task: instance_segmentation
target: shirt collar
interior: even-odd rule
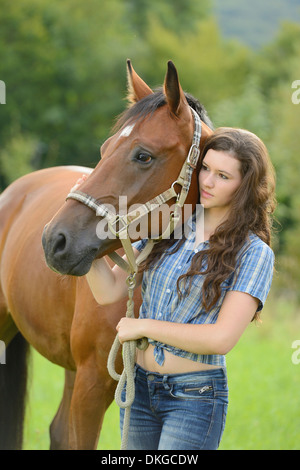
[[[190,250],[196,252],[200,251],[202,249],[209,244],[209,241],[206,241],[199,243],[197,247],[195,246],[196,224],[197,210],[193,212],[193,213],[189,218],[186,223],[186,230],[185,232],[187,241],[185,246],[186,250]]]

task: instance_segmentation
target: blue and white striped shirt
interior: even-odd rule
[[[201,243],[195,248],[195,221],[191,218],[188,223],[192,230],[176,253],[165,257],[154,267],[143,272],[142,291],[143,300],[140,310],[140,318],[145,318],[180,323],[203,324],[212,324],[216,322],[226,293],[231,290],[248,293],[259,300],[258,311],[261,310],[266,299],[271,285],[273,273],[274,255],[270,247],[254,234],[250,232],[249,239],[245,244],[238,257],[236,269],[221,286],[221,294],[217,302],[209,311],[205,310],[202,301],[202,287],[205,277],[204,275],[192,276],[190,293],[179,298],[177,291],[177,278],[188,271],[194,253],[208,248],[209,241]],[[164,362],[164,349],[173,354],[198,362],[225,367],[225,355],[199,355],[186,351],[149,339],[149,343],[155,345],[154,354],[156,362],[162,366]],[[134,245],[140,252],[144,246],[147,240],[142,240]],[[167,250],[174,250],[174,245]]]

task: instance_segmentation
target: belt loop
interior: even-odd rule
[[[164,375],[163,378],[162,383],[164,387],[165,390],[170,390],[171,388],[169,384],[168,383],[168,375]]]

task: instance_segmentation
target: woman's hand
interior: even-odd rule
[[[74,186],[71,188],[71,192],[76,191],[83,182],[85,182],[88,177],[88,175],[83,174],[76,182]]]
[[[133,318],[123,317],[119,322],[116,328],[119,336],[119,340],[122,345],[125,341],[136,340],[144,337],[145,335],[143,331],[143,328],[145,320],[143,319],[137,319]]]

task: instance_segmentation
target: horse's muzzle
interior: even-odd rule
[[[52,270],[61,274],[65,274],[77,276],[83,276],[89,271],[92,263],[98,253],[100,246],[100,240],[96,238],[92,243],[85,242],[84,237],[72,236],[68,233],[66,229],[62,230],[56,230],[50,225],[45,226],[42,237],[42,243],[47,264]]]

